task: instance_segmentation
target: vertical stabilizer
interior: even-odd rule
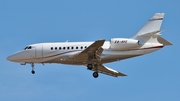
[[[159,42],[160,39],[163,43],[170,44],[170,41],[169,43],[162,39],[160,33],[161,32],[162,32],[160,29],[164,16],[164,13],[155,13],[153,17],[151,17],[148,21],[138,32],[133,38],[132,36],[132,39],[136,39],[140,41],[141,44],[148,43],[152,43],[163,44]]]
[[[164,13],[155,13],[153,17],[150,19],[148,21],[138,32],[133,38],[135,38],[141,35],[152,32],[160,30],[161,25],[164,17]]]

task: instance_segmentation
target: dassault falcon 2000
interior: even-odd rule
[[[157,13],[150,19],[149,19],[147,23],[140,29],[138,33],[131,38],[113,38],[109,41],[102,40],[98,40],[94,42],[67,42],[45,43],[41,43],[29,45],[22,50],[7,57],[7,60],[20,63],[21,65],[30,64],[31,64],[32,68],[31,74],[35,74],[34,68],[34,64],[37,63],[43,63],[41,64],[50,63],[57,63],[75,65],[82,65],[86,66],[88,70],[90,70],[94,71],[93,74],[93,78],[97,78],[99,74],[97,73],[102,73],[108,75],[116,77],[121,76],[125,76],[127,75],[120,72],[107,67],[103,65],[103,64],[116,61],[134,57],[139,56],[156,51],[168,45],[173,45],[165,39],[161,37],[161,32],[160,27],[162,23],[164,17],[164,13]]]

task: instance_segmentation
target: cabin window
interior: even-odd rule
[[[71,49],[74,49],[74,47],[71,47]]]
[[[51,47],[51,50],[53,50],[53,47]]]
[[[59,47],[59,50],[61,50],[61,47]]]
[[[81,48],[82,49],[83,49],[82,45]]]
[[[75,48],[78,49],[78,47]]]
[[[65,47],[62,48],[65,50]]]
[[[55,50],[57,50],[57,47],[55,47]]]
[[[87,46],[84,47],[87,48]]]
[[[69,47],[66,48],[69,49]]]

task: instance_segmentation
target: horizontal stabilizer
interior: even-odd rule
[[[145,33],[137,36],[142,38],[145,37],[147,38],[147,37],[152,38],[150,40],[148,39],[149,41],[149,42],[153,43],[157,43],[157,42],[162,44],[165,45],[173,45],[173,44],[160,36],[162,35],[158,33],[160,33],[164,30],[159,30],[155,31],[152,32],[146,33]],[[156,41],[155,42],[155,40],[156,40]]]
[[[160,36],[158,38],[158,42],[164,45],[174,45],[168,41]]]
[[[152,31],[154,32],[145,33],[138,36],[151,36],[161,32],[163,31],[161,30],[156,30],[158,31]],[[161,34],[159,34],[159,35],[160,35]]]

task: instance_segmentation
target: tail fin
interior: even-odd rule
[[[148,20],[148,21],[138,32],[133,38],[134,38],[140,35],[147,33],[153,32],[159,30],[160,30],[161,25],[162,23],[163,17],[164,19],[164,13],[156,13],[152,18]]]
[[[160,32],[162,32],[160,29],[164,16],[164,13],[155,13],[153,17],[150,19],[148,21],[138,32],[134,37],[131,38],[136,39],[140,41],[140,43],[147,43],[145,42],[154,43],[159,43],[165,45],[172,45],[172,44],[160,36],[161,35]]]

